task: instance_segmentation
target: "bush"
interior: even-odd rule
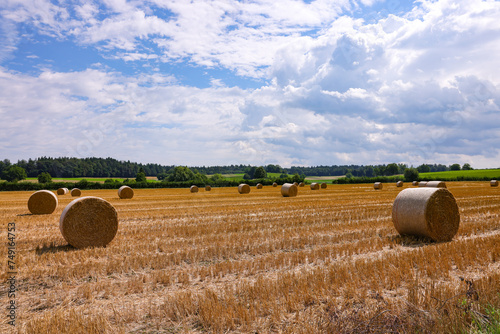
[[[52,178],[50,174],[47,172],[42,172],[42,173],[38,175],[38,182],[41,183],[47,183],[52,182]]]
[[[15,182],[23,180],[27,178],[27,175],[25,169],[21,167],[14,165],[12,165],[7,169],[3,171],[2,175],[2,179],[3,179],[9,182]]]
[[[417,181],[419,177],[419,172],[417,169],[413,168],[407,168],[404,173],[404,180],[408,182]]]

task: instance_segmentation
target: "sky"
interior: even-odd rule
[[[170,165],[204,166],[236,164],[298,166],[404,163],[408,165],[468,163],[475,168],[500,168],[500,1],[459,0],[413,1],[375,0],[203,0],[103,0],[1,0],[0,5],[0,159],[16,160],[42,157],[111,157],[119,160]]]

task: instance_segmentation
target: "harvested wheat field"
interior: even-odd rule
[[[118,213],[119,227],[116,236],[106,247],[77,249],[69,246],[59,231],[59,219],[63,210],[73,198],[60,196],[57,210],[51,215],[30,215],[26,204],[31,192],[0,192],[0,212],[4,242],[8,223],[14,222],[16,227],[17,305],[16,331],[23,333],[344,333],[446,333],[476,329],[498,321],[499,316],[490,314],[491,306],[499,309],[500,302],[500,192],[485,182],[448,182],[448,189],[456,199],[460,213],[459,231],[451,242],[438,243],[414,237],[398,236],[391,219],[392,204],[399,192],[411,185],[373,190],[373,184],[355,185],[332,185],[320,192],[305,187],[299,189],[297,197],[282,197],[279,188],[264,186],[262,190],[241,196],[234,188],[212,188],[212,192],[202,192],[194,196],[185,189],[135,189],[133,200],[119,200],[115,190],[87,190],[86,195],[100,197],[112,204]],[[1,297],[3,316],[0,332],[7,333],[13,329],[6,323],[7,287],[7,246],[0,247],[3,269]]]

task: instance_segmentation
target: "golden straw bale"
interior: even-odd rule
[[[440,188],[447,188],[446,183],[443,181],[430,181],[426,183],[425,187]]]
[[[499,184],[498,180],[491,180],[490,182],[490,186],[493,187],[497,187]]]
[[[28,208],[31,213],[36,215],[41,214],[50,214],[54,212],[57,207],[58,203],[57,196],[53,192],[46,190],[41,190],[33,193],[28,200]]]
[[[68,188],[59,188],[57,191],[57,195],[64,195],[68,194],[69,191]]]
[[[293,197],[297,196],[298,191],[298,187],[295,185],[290,183],[286,183],[282,185],[281,189],[281,193],[283,197]]]
[[[304,182],[300,182],[299,185],[299,187],[304,187],[305,185],[305,183]]]
[[[396,183],[397,187],[403,187],[403,181],[399,181]]]
[[[259,183],[256,185],[257,190],[258,189],[262,189],[263,187],[263,185]]]
[[[292,183],[296,186],[298,186],[298,182],[296,182]]]
[[[319,190],[320,188],[320,184],[318,183],[311,183],[310,187],[312,191],[313,190]]]
[[[134,190],[128,186],[124,185],[118,189],[118,195],[120,199],[129,199],[133,198],[134,194]]]
[[[247,184],[240,184],[238,187],[238,192],[241,194],[246,194],[250,193],[250,186]]]
[[[379,190],[383,189],[383,184],[380,182],[375,182],[374,185],[374,189]]]
[[[419,184],[419,182],[417,181],[413,181],[412,184],[414,186],[418,186]]]
[[[272,186],[275,187],[279,186],[278,185],[275,181]]]
[[[77,248],[92,247],[100,247],[105,246],[114,239],[118,229],[118,217],[116,209],[108,202],[103,199],[96,197],[89,196],[76,199],[67,205],[60,217],[59,228],[65,240],[71,245]]]
[[[190,188],[190,192],[192,193],[196,193],[200,190],[199,189],[196,185],[192,185]]]
[[[76,197],[82,196],[81,195],[81,190],[77,188],[73,188],[70,193],[71,193],[71,196]]]
[[[211,186],[207,185],[205,187],[205,191],[211,191]]]
[[[451,193],[445,188],[407,188],[399,193],[394,202],[392,210],[392,217],[393,223],[397,231],[402,235],[411,235],[428,237],[436,241],[450,241],[458,231],[460,219],[459,210],[455,199]]]
[[[428,182],[429,181],[421,181],[418,183],[418,187],[425,187]]]
[[[326,189],[327,187],[327,183],[321,183],[321,189]]]

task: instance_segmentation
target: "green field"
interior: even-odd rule
[[[500,179],[500,169],[484,169],[480,170],[470,170],[448,171],[438,172],[422,173],[418,174],[420,179],[437,179],[441,178],[446,179],[450,179],[459,177],[476,178],[483,178],[485,177],[493,179]]]

